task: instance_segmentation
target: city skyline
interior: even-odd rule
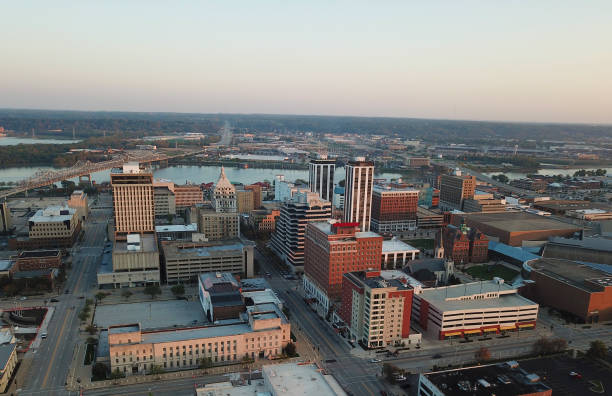
[[[607,72],[612,64],[612,55],[605,50],[610,31],[606,18],[608,3],[544,2],[525,8],[521,2],[504,4],[471,2],[459,5],[445,2],[422,4],[389,3],[376,6],[359,3],[318,4],[239,3],[227,4],[188,4],[169,9],[162,2],[86,4],[60,2],[45,13],[33,14],[27,4],[6,5],[6,39],[4,72],[0,82],[4,95],[0,101],[1,108],[20,108],[197,113],[246,113],[340,115],[533,122],[612,124],[608,92],[612,84]]]

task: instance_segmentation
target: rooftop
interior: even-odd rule
[[[136,332],[140,330],[140,326],[138,324],[135,324],[131,325],[120,325],[111,327],[110,326],[108,330],[109,334],[120,334],[125,333]]]
[[[585,280],[595,281],[602,286],[612,286],[612,276],[605,272],[584,264],[569,260],[548,258],[541,258],[528,263],[533,271],[537,271],[561,281],[562,281],[589,292],[602,290],[601,288],[585,282]]]
[[[17,344],[3,344],[5,345],[0,345],[0,370],[4,370],[6,366],[11,355],[16,348]]]
[[[579,230],[576,226],[549,218],[533,214],[522,212],[505,212],[501,213],[485,213],[461,214],[460,216],[475,222],[487,225],[492,228],[510,232],[553,230]]]
[[[241,279],[241,288],[243,292],[255,291],[268,289],[271,287],[268,283],[265,278],[250,278],[248,279]]]
[[[612,239],[604,238],[589,237],[585,237],[582,239],[577,239],[557,237],[550,237],[548,243],[560,245],[564,245],[577,248],[612,252]]]
[[[37,250],[35,251],[24,251],[20,252],[18,257],[21,258],[31,258],[50,257],[54,257],[60,255],[60,251],[58,250]]]
[[[251,326],[246,323],[238,323],[240,324],[220,325],[216,325],[205,327],[190,328],[171,330],[164,330],[152,332],[142,332],[142,343],[158,343],[188,340],[236,335],[248,333],[252,331]]]
[[[140,240],[140,250],[128,250],[128,241],[115,241],[113,249],[113,253],[139,253],[144,252],[144,253],[157,251],[157,244],[155,240],[155,235],[151,234],[131,234],[127,236],[129,237],[132,235],[138,235]]]
[[[288,364],[272,365],[267,365],[262,368],[265,377],[267,377],[274,394],[289,396],[309,396],[313,395],[320,396],[325,396],[346,395],[334,378],[328,375],[322,375],[317,366],[313,365],[300,365],[293,363]]]
[[[443,371],[423,375],[447,396],[488,396],[492,395],[501,396],[509,396],[533,394],[550,390],[548,386],[542,383],[537,375],[528,373],[520,368],[517,362],[509,362],[499,364]]]
[[[207,272],[199,275],[199,279],[202,284],[204,288],[208,290],[216,284],[224,284],[222,283],[232,284],[235,288],[239,288],[240,284],[232,274],[228,272]]]
[[[76,212],[76,209],[70,208],[66,206],[50,206],[45,209],[41,209],[36,212],[29,220],[31,222],[61,222],[71,220]]]
[[[517,247],[510,246],[500,242],[494,241],[489,241],[488,249],[521,262],[524,263],[528,261],[538,259],[540,256],[534,254],[529,252],[524,249]]]
[[[390,240],[384,240],[382,246],[382,253],[403,252],[420,252],[420,250],[394,237]]]
[[[537,304],[517,294],[517,289],[505,283],[499,283],[494,280],[433,288],[423,289],[419,294],[420,297],[426,300],[441,311],[467,310],[474,309],[498,309],[504,307],[511,307]],[[491,293],[499,294],[499,297],[473,299],[472,296],[486,294]]]
[[[0,259],[0,271],[6,271],[12,268],[15,263],[14,260],[10,259]]]
[[[197,232],[197,223],[190,223],[192,224],[182,225],[164,225],[156,226],[154,230],[158,233],[165,232]]]
[[[203,324],[208,323],[199,301],[170,300],[164,301],[100,305],[96,308],[94,320],[98,327],[103,328],[107,328],[114,325],[120,325],[128,323],[140,323],[142,329],[144,330],[173,328],[175,326],[190,326],[194,324],[194,320],[198,324]]]

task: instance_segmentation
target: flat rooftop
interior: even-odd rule
[[[510,366],[506,363],[430,373],[422,374],[447,396],[509,396],[533,394],[550,390],[548,386],[542,383],[539,377],[520,368],[518,362],[511,362]]]
[[[274,365],[267,365],[262,367],[264,376],[268,378],[270,385],[273,389],[273,394],[291,396],[333,396],[346,394],[335,380],[334,378],[328,375],[323,375],[318,370],[317,366],[313,365],[298,365],[294,363]]]
[[[515,288],[505,283],[499,283],[492,281],[475,282],[457,285],[434,288],[423,289],[419,296],[442,311],[485,309],[493,310],[502,308],[537,304],[519,295]],[[458,300],[461,297],[487,293],[499,292],[499,298],[486,298]]]
[[[141,234],[140,237],[140,250],[127,250],[127,241],[116,241],[113,248],[113,253],[138,253],[157,252],[157,245],[154,234]]]
[[[103,328],[108,328],[115,325],[122,325],[128,323],[140,323],[142,330],[163,329],[173,328],[176,324],[177,327],[193,326],[195,320],[197,324],[207,324],[208,321],[203,311],[199,301],[169,300],[167,301],[162,301],[116,304],[100,305],[96,308],[94,320],[98,327]]]
[[[220,325],[213,325],[215,326],[170,330],[164,330],[153,332],[142,332],[142,343],[158,343],[200,339],[205,338],[219,337],[243,334],[252,332],[251,326],[247,323],[238,323],[240,324]]]
[[[209,242],[192,242],[170,241],[162,243],[162,247],[165,257],[169,259],[176,259],[192,257],[221,257],[229,255],[242,255],[243,250],[245,245],[236,239],[231,241]]]
[[[121,325],[117,327],[111,327],[108,329],[108,333],[111,334],[119,334],[126,333],[135,332],[140,330],[140,326],[136,324],[132,325]]]
[[[11,259],[0,259],[0,271],[6,271],[12,268],[15,263],[15,261]]]
[[[612,276],[605,272],[584,264],[569,260],[549,258],[541,258],[536,260],[529,262],[529,266],[534,270],[579,288],[586,291],[599,291],[602,289],[584,282],[586,280],[597,280],[602,287],[608,286],[612,286]]]
[[[398,239],[394,238],[390,240],[383,240],[382,249],[382,253],[405,252],[420,252],[420,250]]]
[[[155,228],[157,233],[164,232],[197,232],[197,223],[190,223],[192,224],[182,225],[164,225],[156,226]]]
[[[422,206],[418,206],[417,209],[417,218],[418,216],[425,217],[434,216],[438,216],[442,217],[444,215],[438,211],[434,211],[429,209]]]
[[[18,258],[35,258],[50,257],[54,257],[60,255],[60,251],[58,250],[38,250],[34,251],[23,251],[19,254]]]
[[[41,209],[36,212],[28,221],[38,223],[53,222],[61,222],[71,220],[75,214],[76,210],[72,208],[59,206],[53,206],[45,209]],[[60,214],[65,213],[67,214]]]
[[[579,228],[570,224],[542,216],[537,215],[524,212],[503,212],[501,213],[487,213],[461,214],[460,217],[464,217],[470,221],[476,222],[497,229],[509,232],[515,232],[530,231],[528,232],[547,230],[578,230]]]

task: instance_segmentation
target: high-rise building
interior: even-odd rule
[[[374,163],[365,160],[365,157],[356,157],[354,161],[350,161],[346,166],[345,192],[344,207],[344,221],[350,223],[359,222],[361,231],[370,231],[370,224],[372,193],[374,174]]]
[[[123,169],[113,169],[111,172],[111,183],[113,194],[113,199],[115,222],[115,238],[125,239],[128,233],[155,233],[154,213],[153,176],[151,172],[140,169],[138,163],[129,163],[123,165]]]
[[[342,303],[338,313],[349,329],[352,339],[361,343],[369,348],[373,348],[402,343],[409,343],[413,290],[412,283],[419,283],[401,271],[359,271],[344,274],[342,286]]]
[[[270,244],[271,249],[287,264],[291,266],[297,272],[302,272],[304,264],[304,235],[307,224],[314,221],[326,221],[331,219],[331,203],[320,198],[317,193],[307,192],[302,193],[298,193],[290,200],[282,204],[279,215],[276,221],[275,230],[271,237]]]
[[[262,203],[262,186],[259,184],[251,184],[253,185],[248,185],[243,188],[246,190],[251,190],[253,193],[253,203],[254,209],[258,209],[261,207]]]
[[[317,192],[322,199],[332,202],[333,200],[334,180],[335,164],[335,160],[327,158],[327,155],[321,154],[318,158],[310,160],[309,167],[309,186],[311,192]]]
[[[153,185],[154,189],[154,212],[156,217],[165,217],[169,215],[176,215],[176,201],[174,191],[174,183],[167,180],[155,180]]]
[[[187,208],[192,206],[203,202],[203,192],[199,185],[186,184],[184,185],[174,185],[175,205],[179,208]]]
[[[235,187],[230,183],[225,174],[224,168],[223,166],[218,180],[214,187],[212,204],[216,212],[221,213],[237,213],[236,191]]]
[[[7,205],[6,202],[2,202],[1,204],[0,202],[0,233],[5,233],[9,232],[12,228],[12,220],[10,210]]]
[[[340,298],[342,283],[342,275],[348,272],[371,270],[380,270],[381,265],[383,237],[373,232],[365,232],[359,231],[359,223],[335,223],[318,221],[308,224],[305,235],[304,248],[304,287],[307,294],[317,299],[322,306],[328,311],[332,301]]]
[[[440,206],[446,210],[462,210],[464,201],[467,199],[473,199],[474,197],[476,184],[476,176],[462,175],[460,170],[455,170],[455,175],[442,175],[440,182]]]
[[[254,208],[254,191],[245,189],[237,189],[236,191],[237,205],[237,209],[238,213],[243,214],[247,214],[251,212]]]
[[[417,212],[419,191],[411,188],[403,188],[390,183],[383,185],[376,185],[373,187],[372,200],[371,227],[373,231],[380,233],[387,233],[413,231],[416,229]]]

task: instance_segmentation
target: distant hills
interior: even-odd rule
[[[188,132],[215,133],[222,126],[224,121],[229,121],[234,127],[252,132],[270,132],[289,133],[293,131],[340,134],[347,133],[393,135],[409,138],[449,142],[509,139],[526,140],[567,140],[583,142],[592,142],[604,140],[612,140],[612,125],[563,124],[545,123],[524,123],[398,118],[336,116],[277,115],[255,114],[213,114],[177,113],[108,112],[0,109],[0,125],[9,130],[29,133],[33,128],[38,135],[58,133],[47,131],[60,129],[70,136],[74,127],[78,136],[97,136],[105,132],[110,133],[120,132],[130,135],[147,135],[163,133]]]

